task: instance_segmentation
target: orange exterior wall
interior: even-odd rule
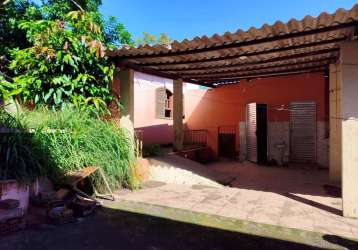
[[[287,109],[290,102],[297,101],[315,101],[317,105],[317,121],[328,121],[328,96],[327,85],[323,73],[301,74],[300,75],[276,77],[259,79],[249,81],[242,81],[237,85],[230,85],[205,91],[201,90],[195,90],[191,91],[185,95],[185,103],[186,125],[188,129],[208,129],[208,143],[216,155],[218,151],[218,137],[217,132],[219,126],[229,125],[233,125],[237,127],[237,138],[236,149],[239,150],[239,122],[244,122],[246,113],[246,104],[253,102],[268,104],[269,109],[268,116],[269,122],[281,122],[289,120],[289,114],[287,110],[279,111],[277,109],[281,107]]]

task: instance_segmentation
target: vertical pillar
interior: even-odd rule
[[[182,79],[177,79],[173,81],[173,96],[174,94],[173,101],[173,120],[174,138],[174,142],[173,146],[174,151],[178,151],[183,149],[183,83]]]
[[[334,183],[341,183],[341,174],[342,170],[341,159],[341,120],[338,118],[342,116],[341,115],[340,107],[341,103],[341,89],[340,68],[340,64],[331,64],[329,67],[329,123],[330,134],[329,141],[329,173],[330,181]]]
[[[341,44],[340,53],[340,61],[341,71],[340,75],[341,81],[341,114],[342,138],[342,187],[343,209],[343,215],[346,217],[351,217],[358,218],[358,41],[350,41]]]
[[[126,116],[133,124],[134,120],[134,71],[131,69],[122,69],[118,72],[119,84],[120,102],[123,106],[121,110],[121,117]]]

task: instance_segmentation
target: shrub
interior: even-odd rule
[[[11,116],[2,109],[0,109],[0,129],[2,129],[0,140],[0,180],[11,179],[15,179],[22,183],[29,183],[35,179],[35,178],[44,174],[41,165],[33,151],[32,135],[25,130],[17,117]]]
[[[98,118],[96,114],[89,111],[82,111],[68,108],[61,111],[55,111],[42,108],[35,109],[37,110],[25,112],[20,119],[27,129],[31,129],[32,133],[18,133],[23,140],[27,138],[24,144],[17,144],[16,149],[20,149],[24,146],[32,150],[22,150],[20,155],[14,153],[13,158],[20,158],[12,166],[15,172],[4,176],[13,177],[19,180],[25,179],[32,180],[36,177],[43,175],[47,176],[56,183],[64,173],[77,170],[87,166],[95,166],[101,168],[109,183],[111,188],[115,189],[124,186],[131,188],[135,188],[136,184],[133,173],[134,161],[135,159],[133,141],[126,130],[118,128],[110,122],[104,121]],[[104,184],[100,174],[96,173],[91,179],[98,190],[103,190]],[[34,161],[20,160],[27,157]],[[18,166],[19,160],[22,165]],[[1,166],[3,172],[3,163]]]

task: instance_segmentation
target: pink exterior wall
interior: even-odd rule
[[[155,92],[156,88],[164,86],[161,84],[141,84],[135,81],[134,108],[134,127],[137,129],[142,129],[144,132],[143,137],[144,144],[165,144],[172,143],[173,139],[173,131],[172,129],[173,123],[172,119],[157,119],[155,111]]]
[[[239,135],[239,122],[245,122],[246,108],[246,104],[253,102],[268,104],[269,108],[268,117],[269,122],[288,122],[289,118],[288,111],[277,111],[283,104],[285,109],[291,101],[315,101],[317,104],[317,121],[328,121],[327,90],[325,80],[322,73],[314,73],[291,76],[287,76],[258,79],[250,81],[242,81],[237,85],[230,85],[205,91],[201,90],[197,90],[189,91],[186,95],[185,102],[186,126],[190,129],[208,129],[208,143],[216,155],[218,151],[217,131],[219,126],[228,125],[232,125],[237,126],[237,138],[236,147],[238,150],[240,146]]]
[[[137,72],[135,72],[134,77],[134,127],[137,129],[141,129],[144,131],[143,136],[143,140],[144,144],[171,144],[173,141],[173,120],[169,118],[167,119],[156,119],[156,100],[155,102],[156,95],[155,90],[160,87],[164,87],[173,92],[173,82],[172,80]],[[185,83],[183,85],[184,99],[185,97],[185,92],[191,89],[199,88],[199,86],[191,84]]]
[[[0,200],[11,199],[19,200],[20,203],[19,208],[21,208],[24,215],[27,211],[29,204],[29,186],[25,185],[22,186],[19,184],[14,180],[3,180],[5,181],[0,181]]]

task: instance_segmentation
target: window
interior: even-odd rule
[[[169,90],[163,87],[161,87],[156,89],[156,118],[161,119],[172,118],[173,116],[173,93]]]

